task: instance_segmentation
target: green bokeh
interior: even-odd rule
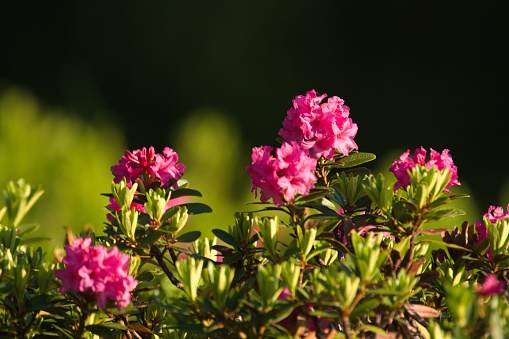
[[[64,225],[69,227],[75,232],[79,232],[86,225],[92,226],[93,230],[101,233],[105,219],[107,198],[100,194],[110,190],[112,176],[109,169],[112,164],[116,163],[123,153],[125,147],[123,137],[113,125],[103,122],[99,125],[86,124],[70,112],[60,109],[46,107],[30,94],[17,89],[9,89],[0,94],[0,187],[3,189],[8,181],[23,178],[32,185],[41,185],[45,193],[25,219],[24,223],[36,223],[41,226],[36,235],[52,238],[41,246],[48,250],[62,245],[64,238]]]

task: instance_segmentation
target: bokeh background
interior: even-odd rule
[[[509,201],[507,161],[508,27],[508,1],[499,1],[303,1],[99,1],[3,2],[0,9],[0,185],[23,176],[29,183],[42,184],[46,192],[28,220],[41,223],[41,234],[51,236],[54,247],[62,243],[64,225],[76,230],[90,224],[99,233],[105,220],[106,198],[100,195],[109,191],[112,176],[108,169],[120,159],[124,150],[154,145],[159,152],[166,145],[176,150],[187,167],[186,178],[205,195],[201,201],[213,206],[214,215],[198,216],[190,224],[209,235],[212,228],[229,226],[234,210],[246,208],[246,202],[254,200],[244,168],[249,164],[251,147],[276,144],[275,138],[293,98],[311,89],[343,98],[351,109],[351,119],[360,126],[356,139],[360,151],[375,153],[378,157],[370,167],[375,171],[383,171],[405,150],[420,147],[451,150],[462,186],[454,191],[472,194],[472,198],[462,204],[468,215],[452,224],[479,219],[490,205],[506,206]]]

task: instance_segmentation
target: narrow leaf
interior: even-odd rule
[[[188,243],[193,242],[199,238],[200,238],[201,234],[201,232],[199,231],[192,231],[181,235],[177,237],[177,239],[179,242]]]
[[[239,247],[239,245],[235,239],[230,234],[223,230],[219,229],[213,229],[212,232],[217,238],[226,243],[230,245],[235,247]]]
[[[194,189],[186,188],[181,188],[171,192],[170,200],[173,199],[185,196],[191,196],[202,197],[202,195],[200,191]]]
[[[188,203],[180,205],[178,206],[186,207],[190,215],[195,214],[208,213],[212,212],[212,208],[207,205],[206,204],[193,202],[194,203]]]

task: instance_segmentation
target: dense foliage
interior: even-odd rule
[[[252,180],[252,189],[261,201],[252,204],[253,210],[234,213],[232,222],[223,229],[213,229],[214,239],[201,238],[201,232],[185,230],[189,216],[212,212],[209,206],[195,201],[202,195],[184,179],[185,167],[174,150],[167,148],[158,153],[151,147],[126,152],[112,168],[111,192],[103,194],[108,201],[104,235],[97,235],[87,228],[78,235],[69,230],[64,251],[55,253],[56,261],[47,261],[41,248],[34,247],[30,234],[37,226],[22,224],[23,218],[43,193],[40,187],[33,187],[22,179],[9,183],[4,191],[4,206],[0,212],[0,336],[35,338],[58,336],[68,338],[471,338],[504,338],[509,336],[509,311],[507,290],[509,259],[509,216],[501,207],[493,206],[475,223],[460,223],[452,229],[432,228],[436,221],[466,214],[450,205],[451,201],[468,196],[451,193],[459,182],[456,167],[448,150],[427,152],[423,147],[402,154],[389,168],[398,180],[393,185],[381,174],[372,174],[366,166],[376,155],[359,151],[354,140],[357,130],[342,99],[310,92],[296,97],[279,133],[280,147],[263,146],[253,148],[251,165],[245,167]]]

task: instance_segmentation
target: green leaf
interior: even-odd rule
[[[40,224],[25,224],[17,227],[17,234],[19,237],[23,237],[22,236],[33,232],[39,229]]]
[[[327,206],[328,204],[323,201],[314,201],[307,204],[306,203],[306,207],[309,207],[315,209],[320,212],[324,215],[331,216],[338,218],[341,218],[339,214],[336,210],[329,208],[332,206]]]
[[[374,299],[369,299],[361,302],[355,307],[350,316],[351,318],[355,318],[358,315],[367,315],[370,310],[374,310],[379,304],[380,306],[380,299],[376,299],[372,298]]]
[[[117,322],[106,322],[99,325],[105,328],[107,328],[119,330],[127,330],[128,328],[124,325]]]
[[[470,252],[468,249],[458,245],[450,243],[446,243],[440,240],[438,240],[426,238],[427,239],[422,239],[421,242],[426,242],[434,244],[441,246],[445,246],[450,248],[457,249],[465,251]]]
[[[200,191],[194,189],[186,188],[181,188],[174,191],[171,191],[171,193],[170,200],[181,197],[186,196],[191,196],[202,197],[202,195]]]
[[[382,335],[385,337],[387,336],[387,332],[385,331],[381,328],[376,326],[365,324],[364,324],[359,327],[359,330],[362,330],[378,334]]]
[[[144,271],[144,272],[136,276],[136,278],[138,281],[149,282],[154,280],[156,276],[155,276],[153,272],[149,271]]]
[[[333,165],[334,167],[347,168],[354,167],[362,164],[376,159],[375,155],[371,153],[361,152],[354,152],[352,153],[351,154],[347,156],[342,158]]]
[[[36,312],[50,308],[53,304],[52,301],[57,298],[55,298],[47,294],[38,294],[29,299],[27,299],[27,303],[26,310],[29,312]]]
[[[322,310],[315,310],[310,312],[310,315],[315,316],[320,316],[322,317],[334,319],[335,318],[341,318],[342,316],[340,312],[333,312]]]
[[[190,215],[195,214],[208,213],[212,212],[212,208],[207,205],[206,204],[193,202],[194,203],[186,203],[178,206],[186,207]]]
[[[364,167],[357,167],[350,169],[343,170],[341,171],[347,175],[347,176],[351,174],[355,176],[369,175],[371,172],[368,168]]]
[[[192,231],[181,235],[177,237],[177,239],[179,242],[188,243],[193,242],[199,238],[200,238],[201,234],[201,232],[199,231]]]
[[[349,253],[351,253],[350,252],[346,246],[341,242],[334,238],[326,237],[328,238],[324,238],[324,240],[330,243],[335,249],[344,254]]]
[[[229,254],[223,257],[223,264],[230,265],[236,262],[242,258],[242,254],[239,252],[235,252],[237,253]]]
[[[448,208],[439,208],[435,209],[430,212],[423,215],[423,219],[431,221],[436,221],[440,220],[444,218],[449,218],[463,215],[467,214],[463,211],[455,208],[450,207]]]
[[[216,237],[227,244],[228,244],[234,247],[238,247],[240,246],[235,239],[235,238],[225,231],[220,229],[213,229],[212,232]]]
[[[332,189],[327,187],[316,187],[312,189],[308,192],[310,193],[304,196],[299,196],[295,201],[295,205],[299,206],[304,204],[324,197],[332,193]]]

